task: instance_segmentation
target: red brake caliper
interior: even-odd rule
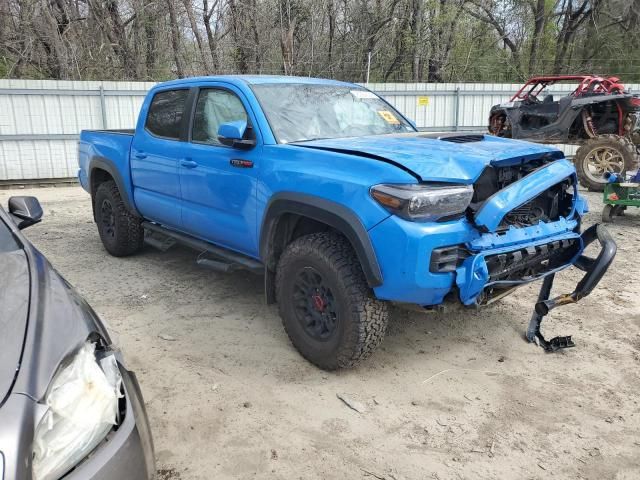
[[[324,299],[318,294],[316,294],[312,296],[313,304],[317,311],[322,312],[324,311],[326,305]]]

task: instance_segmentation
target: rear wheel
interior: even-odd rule
[[[334,233],[317,233],[298,238],[288,246],[279,261],[276,276],[276,293],[280,312],[286,332],[297,350],[309,361],[322,369],[329,370],[352,367],[370,355],[382,341],[386,332],[388,317],[388,303],[376,299],[368,286],[357,257],[346,238]]]
[[[636,165],[634,145],[626,138],[615,135],[602,135],[590,139],[578,149],[575,158],[575,165],[581,185],[592,191],[603,191],[607,180],[604,176],[608,173],[620,174],[624,172],[633,170]]]
[[[123,202],[117,187],[114,181],[107,181],[98,186],[94,200],[94,212],[100,238],[107,252],[114,256],[126,256],[137,252],[142,248],[144,237],[144,230],[141,224],[141,219],[129,212]]]
[[[490,116],[489,125],[489,133],[496,136],[508,138],[512,137],[511,127],[507,120],[505,112],[501,111],[495,113]]]

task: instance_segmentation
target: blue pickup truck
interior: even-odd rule
[[[116,257],[137,253],[146,243],[165,251],[178,242],[198,251],[197,263],[221,271],[245,269],[264,274],[267,302],[277,304],[290,340],[303,356],[324,370],[353,366],[373,352],[385,336],[390,302],[434,309],[451,300],[474,306],[489,304],[524,284],[544,278],[526,338],[550,351],[574,345],[569,336],[545,340],[539,329],[543,317],[556,306],[577,301],[593,290],[615,256],[616,245],[603,227],[596,225],[581,233],[580,224],[588,205],[578,193],[575,168],[556,148],[479,134],[431,134],[418,131],[413,123],[375,93],[355,84],[320,79],[270,76],[219,76],[176,80],[156,85],[145,98],[135,130],[82,131],[79,145],[80,183],[90,193],[99,235],[107,251]],[[550,299],[554,274],[573,265],[586,272],[572,293]],[[583,255],[584,247],[598,239],[601,248],[596,259]]]

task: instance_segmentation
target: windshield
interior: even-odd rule
[[[278,143],[300,142],[318,139],[414,132],[415,130],[396,110],[376,95],[362,88],[332,85],[312,84],[260,84],[252,86],[267,118]]]

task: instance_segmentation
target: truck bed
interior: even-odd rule
[[[85,190],[90,191],[89,179],[90,173],[88,170],[91,159],[108,159],[110,164],[121,174],[123,181],[128,182],[129,178],[130,149],[134,133],[134,129],[117,129],[113,130],[82,130],[80,136],[78,151],[79,170],[78,177],[81,184]]]

